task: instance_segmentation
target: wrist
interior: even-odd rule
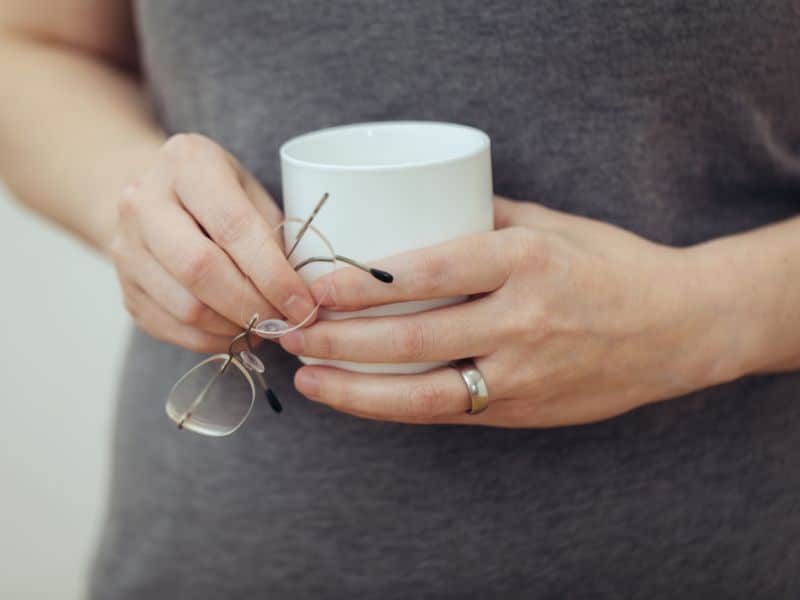
[[[684,293],[687,314],[694,315],[696,326],[686,349],[694,358],[699,389],[731,381],[760,370],[764,354],[765,338],[764,315],[754,294],[753,279],[748,271],[749,265],[731,246],[728,239],[721,239],[680,250],[685,265]]]
[[[123,166],[118,175],[110,179],[109,188],[102,196],[95,199],[94,206],[87,220],[86,238],[101,254],[108,256],[110,252],[110,246],[116,232],[118,217],[118,201],[125,188],[145,173],[148,167],[164,141],[164,135],[154,133],[135,141],[131,141],[125,144],[124,150],[118,160]]]

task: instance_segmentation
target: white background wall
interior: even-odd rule
[[[11,600],[47,599],[72,600],[82,597],[87,565],[101,524],[108,481],[110,427],[114,406],[114,392],[128,326],[112,267],[81,244],[14,204],[0,189],[0,444],[0,598]]]

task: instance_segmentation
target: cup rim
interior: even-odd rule
[[[284,142],[279,149],[279,154],[282,161],[296,166],[309,167],[320,170],[339,171],[392,171],[411,168],[420,168],[444,165],[465,160],[481,154],[490,148],[490,138],[483,130],[467,125],[443,121],[415,120],[386,120],[345,124],[320,129],[298,135]],[[423,161],[412,161],[400,163],[379,165],[357,164],[351,165],[333,164],[299,159],[289,154],[293,145],[317,137],[321,137],[352,129],[354,130],[373,127],[395,127],[397,126],[433,126],[464,130],[478,136],[479,142],[476,148],[462,154],[446,158]]]

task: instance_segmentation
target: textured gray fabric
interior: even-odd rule
[[[200,357],[134,333],[119,392],[113,483],[107,525],[93,570],[92,598],[578,598],[791,598],[800,594],[800,403],[800,374],[754,377],[650,407],[595,425],[541,431],[454,427],[416,427],[359,420],[303,400],[290,387],[296,361],[268,343],[263,350],[287,409],[278,417],[262,402],[244,428],[227,440],[208,439],[174,430],[163,415],[163,400],[172,383]],[[685,245],[795,215],[800,205],[800,2],[793,0],[542,0],[527,3],[508,0],[326,1],[141,0],[137,5],[143,56],[156,107],[167,131],[202,131],[228,148],[279,196],[278,144],[299,132],[346,122],[404,118],[450,120],[475,125],[491,134],[497,193],[616,223],[658,242]]]

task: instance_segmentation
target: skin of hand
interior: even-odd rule
[[[446,361],[473,356],[489,387],[490,406],[480,415],[465,415],[469,402],[464,382],[452,367],[416,375],[381,375],[356,373],[323,366],[304,366],[296,373],[295,386],[306,397],[360,417],[414,423],[448,423],[510,427],[553,427],[602,420],[644,405],[742,376],[744,367],[730,349],[735,328],[726,318],[724,286],[705,285],[713,278],[712,262],[695,258],[690,251],[656,244],[610,225],[550,210],[535,204],[514,202],[495,197],[495,231],[467,236],[433,247],[387,258],[376,265],[395,274],[394,285],[376,285],[349,267],[335,272],[327,306],[335,310],[356,310],[387,303],[469,294],[469,302],[412,315],[323,321],[280,339],[286,351],[313,357],[364,362]],[[331,283],[326,275],[311,286],[321,295]]]
[[[130,1],[65,0],[57,3],[40,0],[0,0],[0,96],[0,174],[15,197],[113,259],[119,276],[126,305],[140,327],[157,338],[197,351],[214,352],[227,349],[231,337],[255,311],[264,319],[281,315],[294,322],[306,316],[313,306],[309,290],[284,259],[273,227],[282,217],[269,196],[237,161],[211,140],[191,133],[167,138],[154,119],[138,72],[135,29]],[[18,81],[26,81],[25,94],[11,92]]]
[[[475,356],[488,381],[492,406],[480,416],[464,416],[468,398],[462,380],[452,368],[417,376],[365,376],[319,367],[303,367],[296,376],[297,387],[309,397],[364,416],[413,422],[448,422],[527,427],[588,421],[745,374],[800,370],[800,217],[681,250],[659,246],[607,225],[558,213],[530,204],[511,204],[497,199],[497,230],[383,262],[399,278],[393,286],[377,284],[363,273],[345,269],[335,275],[335,292],[344,310],[421,297],[473,293],[473,301],[426,315],[314,325],[304,332],[309,353],[346,359],[395,361]],[[222,228],[179,227],[172,255],[146,244],[167,239],[152,218],[159,213],[187,224],[208,198],[185,175],[191,165],[221,164],[219,147],[192,136],[163,145],[165,136],[155,122],[141,85],[132,13],[128,0],[63,0],[0,0],[0,70],[8,87],[25,80],[25,94],[7,92],[0,107],[0,169],[5,183],[19,200],[106,254],[112,246],[124,285],[138,296],[127,301],[156,336],[198,350],[216,351],[240,310],[229,308],[231,271],[220,267],[243,260],[242,249],[253,244],[246,231],[231,253],[216,241],[213,232],[236,232],[236,221],[229,213],[202,212],[221,216]],[[231,196],[218,196],[216,209],[241,206],[262,194],[255,185],[229,176],[244,173],[227,154],[229,164],[216,168]],[[266,300],[248,288],[246,312],[282,304],[275,289]],[[147,174],[126,191],[116,208],[118,190],[147,169]],[[268,223],[277,218],[268,202],[256,204]],[[248,272],[266,290],[272,278]],[[286,348],[302,347],[296,336],[283,339]],[[249,235],[264,234],[260,220]],[[446,315],[445,328],[433,322]]]
[[[271,198],[253,177],[226,151],[210,139],[198,134],[177,134],[165,142],[143,176],[124,188],[118,201],[118,217],[109,248],[121,285],[126,307],[139,327],[154,337],[199,352],[220,352],[226,350],[232,337],[242,331],[243,323],[255,312],[262,318],[285,317],[294,322],[300,321],[313,311],[314,303],[308,288],[284,257],[280,235],[274,229],[281,219],[281,213]]]

